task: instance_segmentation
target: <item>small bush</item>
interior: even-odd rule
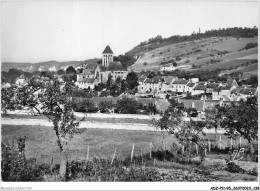
[[[250,49],[258,46],[258,43],[248,43],[247,45],[246,43],[245,49]]]

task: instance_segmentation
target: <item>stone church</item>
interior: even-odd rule
[[[121,62],[113,60],[113,52],[110,47],[108,44],[104,50],[102,54],[102,62],[99,62],[91,65],[91,64],[86,63],[82,65],[83,70],[82,73],[78,73],[77,75],[77,79],[76,84],[79,88],[84,89],[89,89],[87,88],[93,89],[96,84],[101,83],[106,83],[110,75],[112,75],[111,76],[114,82],[119,76],[122,79],[126,79],[126,77],[128,73],[127,68],[124,67]]]

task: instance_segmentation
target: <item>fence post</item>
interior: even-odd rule
[[[152,157],[152,141],[150,144],[150,160]]]
[[[198,155],[198,146],[199,145],[195,144],[196,152]]]
[[[242,139],[240,135],[239,143],[240,149],[242,145]]]
[[[87,148],[87,160],[89,160],[89,145]]]
[[[231,136],[231,147],[233,150],[233,140]]]
[[[131,164],[132,162],[134,151],[134,143],[133,143],[131,155]]]
[[[221,151],[221,135],[220,137],[220,140],[219,147]]]
[[[184,144],[182,147],[182,152],[184,155]]]
[[[116,153],[117,149],[116,147],[112,158],[111,164],[112,166]]]

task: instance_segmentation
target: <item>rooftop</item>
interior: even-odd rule
[[[111,46],[107,45],[103,52],[103,54],[113,54],[113,52],[110,47]]]

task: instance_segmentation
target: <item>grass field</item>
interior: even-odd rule
[[[117,149],[117,157],[123,158],[130,155],[133,143],[135,144],[135,154],[140,156],[142,148],[143,153],[149,153],[150,148],[150,144],[152,141],[153,149],[156,150],[164,148],[164,142],[166,149],[170,149],[172,144],[176,140],[173,135],[169,135],[165,132],[139,131],[115,130],[97,129],[89,129],[80,134],[75,135],[68,147],[69,153],[69,160],[72,160],[82,158],[86,158],[87,154],[87,147],[90,146],[90,158],[96,157],[105,158],[111,158],[116,147]],[[51,127],[37,126],[24,126],[2,125],[2,142],[12,141],[12,139],[26,136],[26,156],[37,158],[37,161],[41,163],[50,161],[53,156],[54,162],[58,163],[59,155],[59,150],[56,141],[56,137],[54,131]],[[225,135],[217,135],[217,141],[221,136],[222,142],[221,140],[222,147],[226,147],[230,145],[230,142]],[[208,134],[206,138],[214,140],[214,135]],[[237,140],[233,140],[233,145],[239,145],[239,137]],[[247,142],[242,138],[242,145]]]
[[[77,158],[86,158],[87,154],[87,147],[90,146],[90,157],[110,158],[113,154],[116,147],[117,149],[117,157],[125,157],[130,155],[133,143],[135,143],[135,154],[139,156],[142,148],[143,152],[148,153],[149,151],[150,143],[152,142],[154,148],[158,149],[162,146],[162,142],[165,136],[166,143],[169,147],[173,140],[164,132],[135,131],[119,130],[91,129],[87,129],[81,134],[75,135],[69,145],[69,160],[73,160]],[[22,126],[2,125],[2,142],[10,141],[14,138],[26,136],[26,156],[31,157],[35,157],[40,162],[50,162],[51,158],[54,157],[54,162],[58,162],[59,156],[59,151],[58,147],[56,143],[56,139],[55,134],[53,129],[49,127],[37,126]]]

